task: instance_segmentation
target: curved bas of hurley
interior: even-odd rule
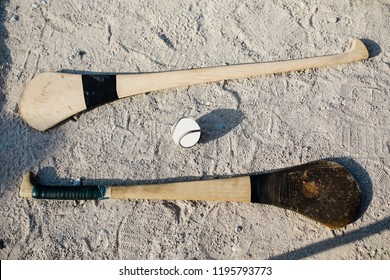
[[[187,86],[195,84],[222,80],[242,78],[322,67],[358,61],[369,57],[368,50],[360,40],[355,39],[350,48],[345,53],[285,61],[267,62],[233,65],[175,71],[137,74],[101,75],[85,75],[58,73],[42,73],[33,78],[25,88],[20,98],[19,105],[20,112],[24,120],[35,129],[42,131],[49,129],[70,117],[85,110],[93,108],[118,99],[142,93],[177,87]]]
[[[344,167],[334,161],[321,160],[280,170],[262,174],[222,179],[207,180],[161,184],[122,186],[104,186],[100,185],[84,186],[52,186],[34,185],[32,181],[32,174],[26,172],[20,190],[20,197],[43,199],[97,200],[102,199],[152,199],[175,200],[203,200],[228,201],[267,204],[294,211],[333,229],[339,228],[355,221],[359,217],[362,204],[362,196],[356,180]]]

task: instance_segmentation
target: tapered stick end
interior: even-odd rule
[[[369,58],[369,52],[365,44],[359,39],[354,39],[349,50],[346,52],[351,53],[353,53],[357,55],[357,60],[360,60]]]

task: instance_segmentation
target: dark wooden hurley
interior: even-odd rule
[[[100,185],[78,186],[56,186],[34,185],[32,173],[26,173],[23,180],[20,191],[20,197],[47,199],[96,200],[121,198],[128,199],[153,199],[176,200],[203,200],[248,202],[272,205],[299,213],[328,227],[334,229],[345,226],[355,221],[359,217],[362,204],[362,194],[354,177],[341,165],[333,161],[321,160],[301,165],[261,174],[235,177],[224,179],[204,180],[163,184],[134,185],[126,186],[104,186]]]

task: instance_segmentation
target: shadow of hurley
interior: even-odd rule
[[[368,237],[386,230],[390,230],[390,217],[382,220],[364,227],[344,234],[336,237],[325,240],[297,249],[293,251],[289,252],[276,256],[269,258],[273,260],[303,259],[328,250],[345,245],[346,244],[358,241]]]
[[[378,56],[381,52],[382,50],[380,46],[375,42],[369,39],[364,38],[366,39],[361,39],[361,40],[367,48],[368,52],[369,52],[369,56],[370,58]]]

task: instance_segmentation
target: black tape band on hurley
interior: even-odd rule
[[[116,75],[82,75],[82,81],[85,101],[87,109],[91,109],[104,104],[114,101],[118,99],[116,88]]]

